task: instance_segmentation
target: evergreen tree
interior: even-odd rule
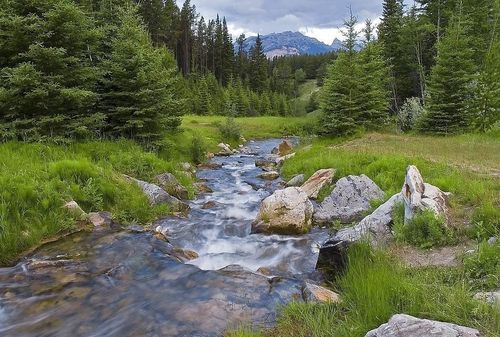
[[[256,41],[255,45],[252,49],[250,55],[250,69],[249,76],[251,88],[257,92],[261,92],[267,89],[267,60],[265,55],[263,51],[262,41],[260,35],[258,35]]]
[[[477,70],[473,60],[474,54],[471,39],[468,30],[468,24],[459,7],[458,14],[453,17],[445,35],[440,40],[437,47],[438,53],[436,64],[432,70],[428,90],[429,97],[427,107],[427,111],[420,127],[422,131],[448,134],[468,129],[471,123],[471,112],[467,104],[471,98],[474,75]]]
[[[344,22],[346,29],[344,32],[346,38],[344,50],[328,69],[328,73],[323,86],[320,106],[322,111],[321,124],[322,129],[321,133],[329,135],[340,135],[353,133],[356,129],[356,122],[360,112],[359,98],[360,94],[359,67],[357,66],[356,55],[354,48],[357,35],[355,28],[357,21],[351,11],[350,19]]]
[[[108,117],[108,132],[115,137],[123,137],[136,139],[144,143],[153,143],[161,137],[164,131],[176,128],[181,123],[178,116],[180,111],[179,101],[175,99],[176,85],[176,71],[175,62],[171,54],[165,48],[153,48],[149,36],[142,26],[133,8],[120,13],[121,24],[112,43],[112,51],[109,59],[103,64],[106,70],[101,107]]]
[[[233,75],[234,61],[234,50],[232,38],[228,31],[226,19],[224,16],[222,25],[223,29],[222,31],[223,33],[223,54],[222,77],[222,83],[226,86],[229,82]]]
[[[69,0],[55,0],[49,1],[33,0],[31,1],[14,1],[5,3],[0,13],[1,46],[0,51],[0,75],[2,79],[0,83],[0,122],[9,132],[10,137],[31,140],[50,138],[61,141],[63,137],[85,137],[94,135],[102,124],[103,118],[102,114],[94,113],[93,108],[96,101],[95,84],[100,74],[94,63],[98,34],[90,19],[79,7]]]

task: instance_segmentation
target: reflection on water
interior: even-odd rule
[[[235,156],[213,159],[224,166],[220,169],[199,171],[198,176],[205,180],[214,193],[202,195],[191,204],[192,211],[188,219],[170,218],[158,222],[170,242],[163,241],[148,233],[130,233],[126,231],[106,230],[76,234],[43,247],[15,267],[0,269],[0,336],[220,336],[226,328],[250,322],[256,325],[273,324],[276,306],[301,297],[301,278],[311,277],[317,257],[317,243],[325,234],[318,230],[309,235],[298,237],[251,235],[250,228],[261,200],[279,187],[280,181],[267,182],[255,177],[262,171],[254,165],[255,159],[269,153],[280,140],[269,140],[249,144],[259,152],[260,156]],[[185,265],[177,255],[175,247],[196,251],[199,257]],[[208,201],[215,201],[215,207],[207,210],[201,207]],[[261,268],[276,276],[269,277],[254,272]]]

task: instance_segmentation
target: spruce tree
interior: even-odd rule
[[[260,35],[258,35],[256,41],[255,45],[252,49],[250,55],[250,72],[249,76],[251,88],[257,92],[261,92],[267,89],[267,60],[263,50],[262,41]]]
[[[427,111],[420,126],[422,131],[444,134],[454,133],[468,129],[471,124],[471,112],[468,104],[472,96],[472,85],[477,68],[474,63],[474,53],[468,29],[468,23],[460,8],[452,19],[446,33],[440,40],[437,47],[438,53],[435,66],[432,71],[428,87],[428,96]]]
[[[115,137],[133,138],[144,143],[153,143],[160,138],[164,132],[175,128],[180,124],[179,114],[180,110],[179,103],[176,97],[176,71],[175,62],[172,55],[165,48],[153,48],[150,38],[141,23],[133,8],[129,8],[120,14],[121,24],[112,43],[112,51],[109,59],[103,64],[106,71],[103,89],[101,108],[107,115],[109,134]]]
[[[350,19],[344,22],[346,40],[344,43],[344,49],[333,63],[328,69],[328,73],[323,86],[320,106],[322,111],[321,124],[321,133],[328,135],[343,135],[355,132],[357,125],[356,125],[360,112],[360,107],[359,100],[361,92],[359,77],[359,67],[357,66],[356,53],[354,48],[356,39],[358,34],[355,29],[357,21],[351,12]]]

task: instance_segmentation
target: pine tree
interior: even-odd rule
[[[4,129],[10,129],[9,136],[20,139],[35,140],[51,137],[55,140],[62,140],[66,137],[80,138],[95,135],[102,124],[103,118],[102,114],[94,113],[93,108],[97,98],[95,86],[99,73],[95,65],[98,33],[87,15],[71,1],[63,0],[46,1],[34,0],[29,2],[19,1],[7,2],[0,13],[1,46],[0,55],[1,78],[0,87],[0,110],[2,114],[1,121]]]
[[[234,55],[234,50],[232,38],[229,33],[227,25],[226,19],[224,16],[222,25],[223,29],[223,54],[222,77],[222,84],[227,85],[233,75],[234,61],[235,60]]]
[[[249,75],[251,88],[257,92],[261,92],[267,89],[267,60],[263,50],[262,41],[260,35],[258,35],[256,41],[255,45],[252,49],[250,55],[250,70]]]
[[[359,54],[357,60],[359,68],[360,76],[359,80],[362,87],[363,94],[359,98],[360,113],[357,121],[370,128],[379,127],[387,121],[389,105],[388,78],[389,70],[383,58],[381,48],[379,43],[373,41],[365,44],[364,48]]]
[[[104,64],[106,71],[101,108],[107,115],[109,124],[108,129],[109,134],[115,137],[123,137],[136,139],[144,143],[153,143],[160,138],[165,131],[176,128],[180,123],[179,116],[180,110],[179,101],[175,99],[176,87],[176,71],[175,62],[171,54],[165,48],[153,48],[150,38],[142,26],[134,9],[128,9],[120,14],[121,24],[112,43],[112,51],[109,59]]]
[[[321,133],[329,135],[340,135],[353,133],[356,129],[356,122],[360,112],[359,96],[360,97],[359,67],[357,66],[356,55],[354,48],[357,35],[355,28],[357,21],[351,11],[350,19],[344,22],[346,40],[344,46],[344,50],[333,63],[329,66],[328,73],[323,86],[320,106],[322,111],[321,124],[322,129]]]
[[[463,9],[459,8],[458,13],[453,17],[445,35],[441,39],[437,47],[438,53],[436,64],[432,70],[430,81],[428,85],[428,92],[429,96],[426,113],[420,126],[422,131],[444,134],[454,133],[468,129],[471,123],[471,112],[467,104],[471,99],[474,76],[477,70],[473,59],[474,53],[470,36],[468,30],[468,22],[462,13]]]

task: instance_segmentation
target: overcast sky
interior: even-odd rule
[[[375,21],[380,17],[382,10],[382,0],[192,0],[193,4],[197,6],[197,11],[206,18],[214,18],[217,13],[226,17],[231,35],[236,36],[244,32],[247,36],[262,34],[268,34],[272,32],[299,31],[307,35],[329,44],[336,38],[343,39],[339,30],[344,20],[348,15],[348,6],[352,6],[353,13],[357,16],[361,26],[365,19],[369,18]]]

